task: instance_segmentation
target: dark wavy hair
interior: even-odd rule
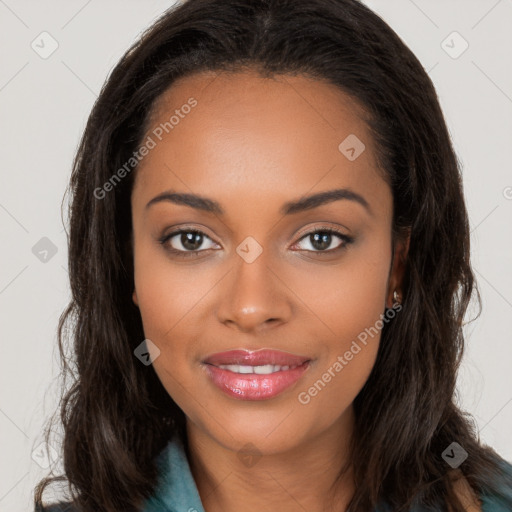
[[[464,351],[463,320],[474,291],[481,311],[481,300],[470,264],[470,237],[460,169],[433,84],[417,58],[382,19],[357,0],[189,0],[168,9],[123,56],[106,81],[90,115],[75,158],[70,183],[69,271],[72,299],[59,320],[58,337],[63,379],[61,405],[45,427],[46,443],[58,412],[63,426],[63,475],[45,477],[35,488],[35,507],[43,507],[42,494],[50,484],[64,481],[78,511],[136,511],[155,490],[158,474],[155,458],[175,434],[185,436],[185,415],[164,389],[152,366],[143,366],[134,356],[134,349],[145,339],[140,313],[131,300],[134,287],[130,196],[137,167],[100,200],[95,194],[141,145],[156,100],[179,78],[203,71],[235,73],[253,68],[266,78],[279,74],[300,75],[331,83],[365,109],[365,120],[375,140],[378,163],[393,191],[393,239],[410,232],[410,242],[403,284],[403,311],[383,327],[376,364],[354,403],[356,426],[349,459],[353,465],[356,491],[349,505],[351,512],[368,512],[383,500],[398,512],[416,503],[439,510],[448,505],[456,512],[464,510],[454,490],[453,473],[441,455],[452,442],[457,441],[470,455],[458,469],[474,490],[500,496],[500,456],[490,447],[481,445],[474,420],[455,404],[456,375]],[[73,346],[64,344],[65,337],[73,340]]]

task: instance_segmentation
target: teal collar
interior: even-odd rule
[[[157,463],[160,470],[160,477],[157,489],[155,495],[146,501],[143,512],[205,512],[201,501],[195,481],[191,472],[190,467],[183,444],[180,438],[176,436],[159,455],[157,459]]]
[[[157,457],[157,463],[160,470],[160,475],[155,494],[145,502],[142,512],[205,512],[190,467],[183,442],[179,436],[175,436],[167,445]],[[502,501],[503,497],[485,495],[480,495],[483,512],[510,512],[510,508],[506,503],[512,502],[512,465],[501,458],[500,463],[503,470],[507,484],[502,490],[503,495],[507,497],[506,502]],[[384,502],[375,512],[389,512],[389,508]],[[417,506],[412,508],[412,512],[422,512],[424,508]]]

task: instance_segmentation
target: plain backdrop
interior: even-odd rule
[[[174,2],[159,0],[82,0],[42,1],[0,0],[0,123],[1,157],[0,216],[1,236],[0,269],[1,354],[0,363],[0,437],[2,444],[0,471],[0,511],[14,512],[31,510],[33,485],[45,474],[45,456],[39,448],[44,420],[56,409],[58,397],[56,335],[57,321],[69,298],[66,239],[61,214],[61,202],[70,173],[72,159],[91,108],[104,81],[121,55],[145,27]],[[366,0],[366,4],[384,18],[414,52],[434,82],[463,170],[465,191],[471,226],[472,260],[484,304],[481,316],[466,327],[467,346],[458,381],[458,401],[474,418],[482,441],[494,447],[505,459],[512,460],[512,336],[509,329],[512,316],[512,46],[512,0]],[[50,56],[44,54],[58,45]]]

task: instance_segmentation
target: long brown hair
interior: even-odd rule
[[[464,350],[463,318],[474,291],[481,304],[470,264],[470,239],[460,171],[433,84],[416,57],[385,22],[357,0],[189,0],[166,11],[123,56],[107,80],[89,118],[74,163],[70,184],[69,272],[72,300],[59,321],[58,334],[64,381],[60,415],[64,430],[63,449],[64,475],[42,479],[35,491],[35,504],[41,507],[43,491],[51,482],[66,481],[78,511],[136,511],[154,491],[158,474],[154,459],[174,434],[184,435],[185,416],[164,389],[152,367],[141,365],[132,352],[145,339],[140,314],[131,299],[134,283],[132,258],[130,197],[136,166],[106,194],[98,192],[139,148],[154,102],[179,78],[201,71],[241,71],[251,66],[267,78],[275,74],[301,74],[332,83],[367,109],[367,122],[376,142],[378,161],[392,187],[394,200],[393,229],[394,237],[410,229],[411,236],[403,287],[403,311],[383,327],[376,363],[369,378],[355,400],[356,426],[350,454],[357,489],[350,505],[351,512],[367,512],[383,501],[399,512],[415,503],[441,510],[449,504],[455,512],[464,511],[454,492],[448,464],[442,458],[443,451],[455,441],[469,454],[459,469],[475,491],[500,495],[500,459],[495,451],[479,442],[474,421],[454,403],[457,370]],[[63,342],[69,330],[72,347]],[[45,433],[48,441],[54,415]]]

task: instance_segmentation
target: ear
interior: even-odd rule
[[[139,306],[137,296],[135,288],[132,295],[132,299],[134,303],[137,307]]]
[[[405,270],[410,240],[410,229],[406,234],[406,235],[399,238],[395,243],[392,267],[390,271],[390,275],[388,281],[388,288],[386,298],[386,307],[391,308],[394,302],[395,302],[393,297],[395,289],[402,297],[402,287],[403,277]]]

